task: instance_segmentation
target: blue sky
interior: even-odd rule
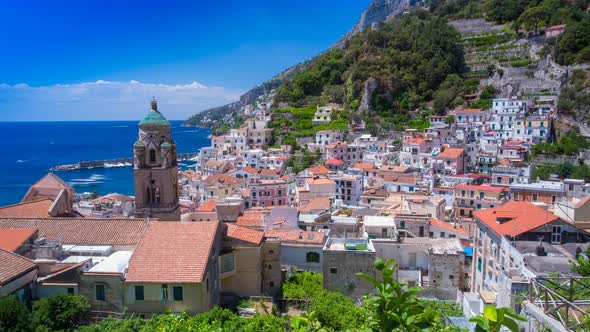
[[[197,1],[67,1],[63,0],[45,1],[0,1],[0,40],[2,44],[0,55],[0,115],[3,121],[52,120],[102,120],[135,119],[141,116],[149,105],[149,98],[154,94],[160,101],[161,109],[170,119],[182,119],[199,110],[233,101],[243,92],[292,65],[310,58],[329,47],[356,22],[369,0],[339,0]]]

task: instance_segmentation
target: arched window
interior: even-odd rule
[[[149,159],[150,163],[155,163],[156,161],[156,151],[154,149],[150,149],[149,152]]]

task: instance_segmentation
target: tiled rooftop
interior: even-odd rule
[[[212,249],[219,227],[219,221],[209,222],[158,222],[150,224],[142,238],[129,263],[127,282],[150,283],[201,283],[204,278]]]

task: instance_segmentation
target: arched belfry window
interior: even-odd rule
[[[155,149],[150,149],[149,152],[149,159],[150,163],[155,163],[156,161],[156,153]]]

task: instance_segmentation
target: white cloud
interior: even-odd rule
[[[149,109],[149,104],[153,96],[158,100],[159,110],[170,119],[184,119],[193,114],[208,108],[222,105],[237,100],[243,92],[239,90],[232,90],[221,87],[208,87],[197,82],[184,85],[171,85],[151,83],[144,83],[134,80],[127,82],[99,80],[94,82],[71,84],[62,84],[34,87],[23,83],[14,85],[0,84],[0,116],[3,121],[88,120],[131,120],[140,119]]]

